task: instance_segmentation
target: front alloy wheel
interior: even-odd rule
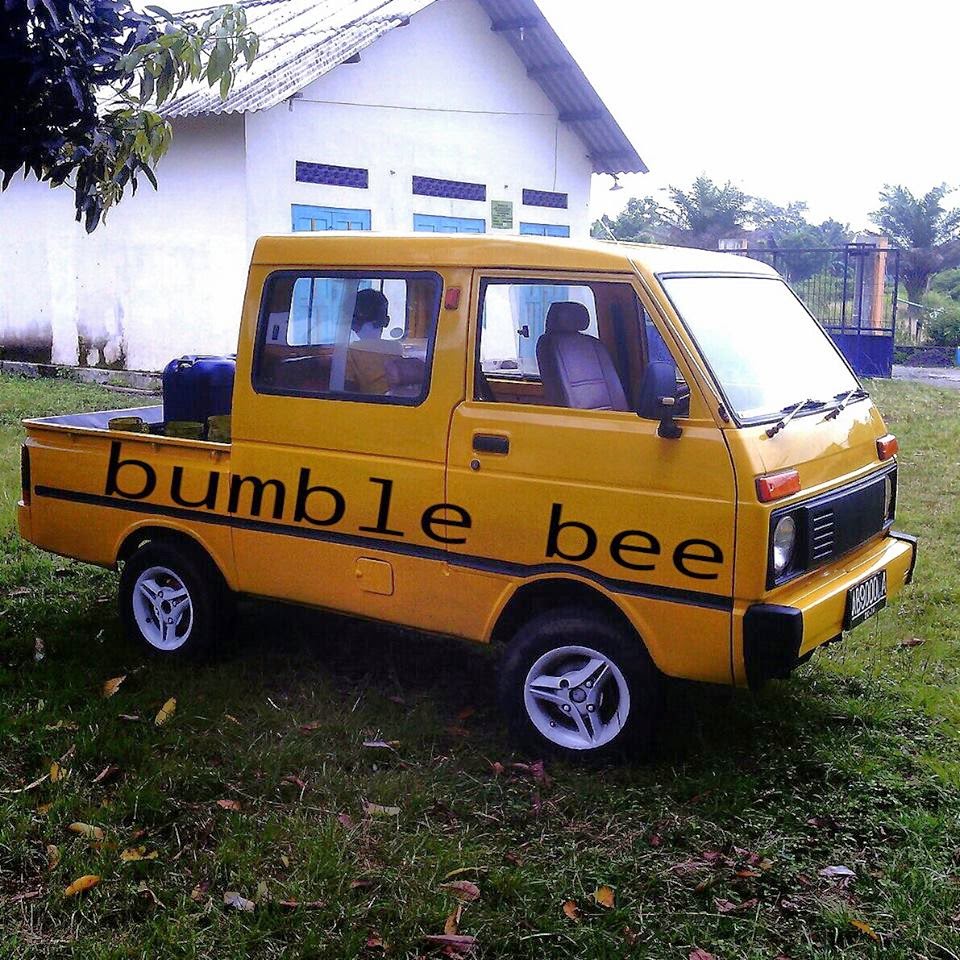
[[[612,659],[587,646],[565,645],[544,653],[533,665],[527,675],[524,694],[524,703],[528,716],[539,733],[556,746],[573,750],[590,750],[602,747],[614,740],[622,731],[630,716],[630,691],[624,674]]]
[[[629,749],[633,756],[647,754],[652,743],[654,723],[660,709],[660,675],[650,659],[641,639],[625,626],[609,618],[582,608],[566,607],[536,616],[519,629],[502,658],[499,681],[501,706],[515,735],[533,755],[553,754],[576,759],[600,758]]]

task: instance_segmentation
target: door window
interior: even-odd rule
[[[348,273],[326,274],[286,271],[272,275],[265,284],[255,361],[254,386],[259,392],[410,404],[421,403],[427,393],[442,285],[441,277],[433,273]]]

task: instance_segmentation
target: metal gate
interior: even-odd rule
[[[853,243],[842,247],[824,248],[804,248],[752,249],[742,252],[747,256],[770,264],[787,280],[807,307],[836,343],[858,375],[869,377],[891,377],[893,359],[899,285],[900,250],[863,243]]]

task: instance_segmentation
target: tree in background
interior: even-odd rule
[[[672,185],[667,189],[670,203],[662,204],[652,197],[631,198],[622,212],[615,219],[605,215],[593,224],[592,234],[595,238],[637,242],[661,242],[716,250],[720,239],[750,237],[755,246],[769,248],[840,247],[849,240],[849,228],[831,219],[813,225],[806,219],[807,203],[795,202],[780,206],[764,198],[752,197],[729,182],[721,186],[702,174],[687,190]],[[796,259],[794,274],[796,279],[805,279],[830,265],[831,256],[812,253]]]
[[[901,275],[909,300],[915,304],[919,303],[927,289],[931,276],[941,270],[960,264],[960,209],[945,209],[943,201],[952,191],[944,183],[927,192],[923,197],[916,197],[906,187],[885,185],[880,195],[881,206],[870,215],[873,222],[905,250],[901,255]]]
[[[721,238],[739,236],[750,221],[751,198],[728,180],[723,186],[719,186],[702,174],[695,179],[690,188],[686,190],[672,186],[667,189],[671,205],[663,208],[662,216],[672,230],[676,242],[682,245],[716,249]]]
[[[604,215],[592,225],[591,235],[598,239],[613,239],[641,243],[654,243],[668,241],[669,229],[664,219],[662,207],[651,196],[642,198],[631,198],[622,212],[614,219]]]
[[[134,10],[127,0],[5,0],[0,6],[0,135],[0,190],[5,189],[19,170],[55,187],[65,185],[74,191],[76,216],[92,232],[129,186],[134,193],[141,173],[156,187],[154,168],[171,144],[172,127],[156,110],[191,80],[219,84],[221,97],[226,97],[242,61],[248,68],[258,52],[258,37],[247,27],[245,10],[238,6],[222,6],[198,23],[175,16],[158,7],[146,7],[153,17]]]

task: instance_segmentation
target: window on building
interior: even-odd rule
[[[567,209],[568,205],[568,194],[556,192],[530,189],[524,189],[522,195],[523,205],[562,209]]]
[[[297,231],[323,231],[334,230],[343,231],[360,230],[369,231],[371,227],[371,210],[350,209],[300,204],[293,204],[291,209],[292,217],[292,230]]]
[[[548,224],[540,223],[520,222],[520,234],[537,236],[570,238],[570,227],[566,225]]]
[[[356,168],[302,161],[296,161],[295,170],[295,179],[300,182],[339,186],[362,189],[367,189],[369,185],[369,171],[364,168]]]
[[[477,218],[468,218],[414,214],[414,230],[418,232],[453,233],[464,233],[481,234],[486,232],[486,220]]]
[[[414,404],[420,403],[427,395],[442,283],[437,273],[327,273],[283,271],[270,277],[264,290],[254,368],[254,386],[259,392],[291,395]]]
[[[486,201],[486,186],[483,184],[434,178],[421,176],[412,176],[412,192],[417,195],[476,201]]]

